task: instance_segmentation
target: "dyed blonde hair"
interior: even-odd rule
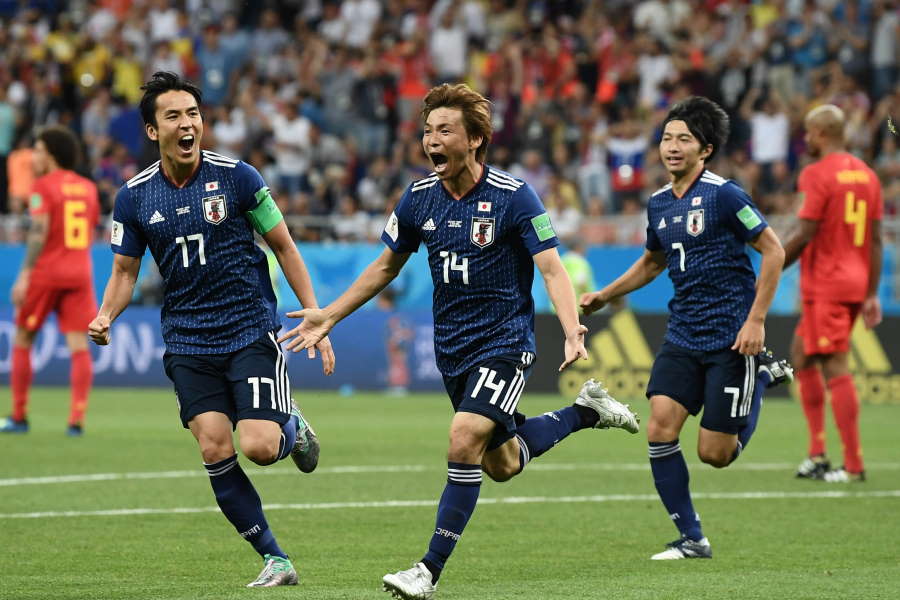
[[[486,156],[488,146],[492,136],[492,127],[490,105],[490,101],[480,94],[464,84],[458,84],[452,85],[446,83],[432,88],[425,97],[421,114],[424,123],[431,112],[439,107],[457,109],[462,112],[462,122],[469,139],[481,137],[482,142],[476,151],[476,160],[483,163]]]

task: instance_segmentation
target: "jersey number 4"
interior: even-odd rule
[[[867,217],[867,204],[865,199],[857,199],[852,191],[846,193],[845,202],[845,212],[844,219],[846,223],[854,226],[853,241],[854,246],[860,247],[864,245],[866,233]]]
[[[198,245],[198,252],[199,262],[202,266],[206,264],[203,235],[199,233],[197,234],[192,234],[185,237],[181,236],[175,238],[175,242],[181,246],[182,257],[183,261],[183,267],[186,268],[189,266],[189,262],[188,243],[191,241],[197,241]]]

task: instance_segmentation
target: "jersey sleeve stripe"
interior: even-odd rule
[[[670,183],[659,189],[653,193],[652,192],[651,197],[654,197],[671,189],[672,185]]]
[[[520,188],[492,179],[490,175],[485,180],[490,184],[498,188],[505,189],[513,191],[516,191]]]
[[[209,158],[216,159],[220,160],[224,162],[232,162],[236,164],[239,160],[216,153],[208,150],[204,150],[203,153],[204,156]]]
[[[126,187],[131,188],[135,186],[145,182],[151,179],[159,170],[158,166],[151,171],[149,171],[144,175],[139,175],[134,177],[126,182]]]
[[[500,181],[504,181],[509,184],[514,186],[519,187],[525,183],[510,176],[500,172],[493,169],[489,169],[488,178],[493,177]]]
[[[204,157],[203,159],[204,161],[214,165],[234,169],[237,165],[237,163],[226,162],[213,159],[209,157]]]

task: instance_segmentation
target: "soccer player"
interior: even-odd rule
[[[49,126],[40,131],[33,147],[32,162],[36,177],[29,207],[31,221],[26,240],[26,254],[12,290],[12,301],[16,309],[16,332],[13,344],[11,377],[12,413],[0,428],[3,433],[26,433],[29,428],[27,417],[28,395],[32,379],[31,348],[36,335],[51,312],[56,312],[60,331],[64,334],[70,354],[70,377],[71,399],[67,433],[72,436],[81,436],[92,380],[92,364],[87,345],[88,325],[97,309],[92,277],[90,248],[99,213],[98,191],[94,183],[74,172],[80,160],[80,144],[74,133],[62,126]]]
[[[427,248],[434,289],[433,301],[436,361],[455,412],[450,427],[447,481],[439,502],[435,527],[425,556],[411,568],[383,576],[383,587],[397,598],[431,599],[442,571],[475,508],[484,472],[495,481],[506,481],[521,472],[529,460],[542,455],[568,435],[580,429],[618,427],[637,433],[637,417],[592,380],[584,385],[574,405],[526,420],[516,409],[535,358],[534,309],[531,292],[535,264],[541,273],[565,334],[563,369],[585,355],[584,338],[586,328],[579,323],[574,293],[556,248],[558,241],[544,207],[530,185],[484,162],[492,131],[489,101],[465,85],[442,85],[431,89],[424,99],[422,143],[435,172],[408,187],[390,217],[381,238],[388,247],[338,299],[323,309],[309,309],[287,314],[305,319],[281,339],[293,338],[285,347],[297,351],[315,344],[339,322],[387,286],[422,242]]]
[[[802,310],[792,345],[792,361],[796,369],[801,400],[809,431],[808,457],[800,465],[796,476],[833,482],[865,481],[858,426],[859,402],[847,361],[853,322],[861,311],[865,327],[872,328],[882,320],[881,309],[877,293],[882,263],[881,217],[883,212],[882,191],[877,175],[862,161],[844,150],[844,115],[839,107],[828,104],[813,109],[805,117],[805,138],[809,154],[818,160],[802,170],[797,185],[803,200],[798,214],[799,225],[785,246],[785,267],[800,258]],[[824,421],[825,385],[830,392],[833,413],[843,445],[843,466],[832,470],[826,456]]]
[[[160,160],[129,180],[117,193],[111,233],[114,266],[97,316],[90,324],[90,337],[101,346],[110,342],[110,325],[129,303],[144,252],[148,246],[166,285],[161,317],[166,352],[163,358],[166,373],[173,382],[183,424],[196,438],[218,505],[237,531],[263,557],[264,569],[248,588],[297,584],[297,574],[287,554],[281,549],[267,523],[258,494],[237,461],[232,432],[236,427],[243,454],[257,465],[269,465],[290,455],[302,472],[315,469],[319,453],[317,437],[292,400],[285,360],[274,334],[280,326],[265,254],[254,242],[255,230],[273,251],[293,291],[303,306],[317,306],[309,275],[266,184],[254,168],[240,161],[200,149],[204,126],[199,107],[202,93],[194,86],[169,72],[158,72],[144,85],[140,108],[148,137],[159,145]],[[318,342],[326,375],[333,371],[334,357],[328,339]]]
[[[791,379],[789,365],[763,352],[765,317],[776,290],[782,268],[783,252],[780,242],[743,189],[708,170],[705,165],[724,144],[729,132],[729,118],[719,106],[704,97],[690,97],[672,107],[665,119],[659,151],[671,182],[651,195],[648,205],[647,242],[643,254],[625,273],[601,290],[581,296],[580,303],[587,315],[634,290],[645,286],[667,268],[675,293],[669,304],[670,317],[664,343],[656,356],[647,389],[651,413],[647,430],[651,468],[658,495],[682,536],[651,559],[711,558],[711,545],[703,533],[690,496],[688,470],[679,445],[679,435],[688,416],[702,412],[697,450],[701,460],[717,468],[727,467],[746,448],[759,417],[763,387]],[[745,250],[748,243],[763,255],[758,281]]]

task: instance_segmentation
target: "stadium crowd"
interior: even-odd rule
[[[493,99],[494,135],[487,160],[530,182],[546,204],[563,239],[577,233],[589,243],[641,243],[643,220],[615,215],[641,215],[647,195],[667,181],[656,150],[660,121],[672,102],[692,94],[709,95],[727,109],[733,124],[728,147],[710,168],[747,188],[766,215],[791,214],[795,209],[795,179],[804,163],[802,119],[816,104],[835,103],[847,112],[849,148],[872,165],[883,179],[887,216],[900,210],[900,139],[888,132],[891,107],[900,118],[900,11],[896,0],[410,0],[283,0],[279,2],[213,0],[0,0],[0,164],[0,213],[22,214],[30,191],[29,149],[39,126],[62,122],[80,134],[86,151],[83,171],[100,186],[104,213],[109,214],[116,188],[159,156],[145,137],[137,106],[141,84],[156,70],[176,71],[199,83],[204,93],[205,147],[253,164],[272,187],[297,240],[370,240],[378,238],[388,213],[408,183],[430,171],[420,145],[420,102],[434,83],[464,81]]]

